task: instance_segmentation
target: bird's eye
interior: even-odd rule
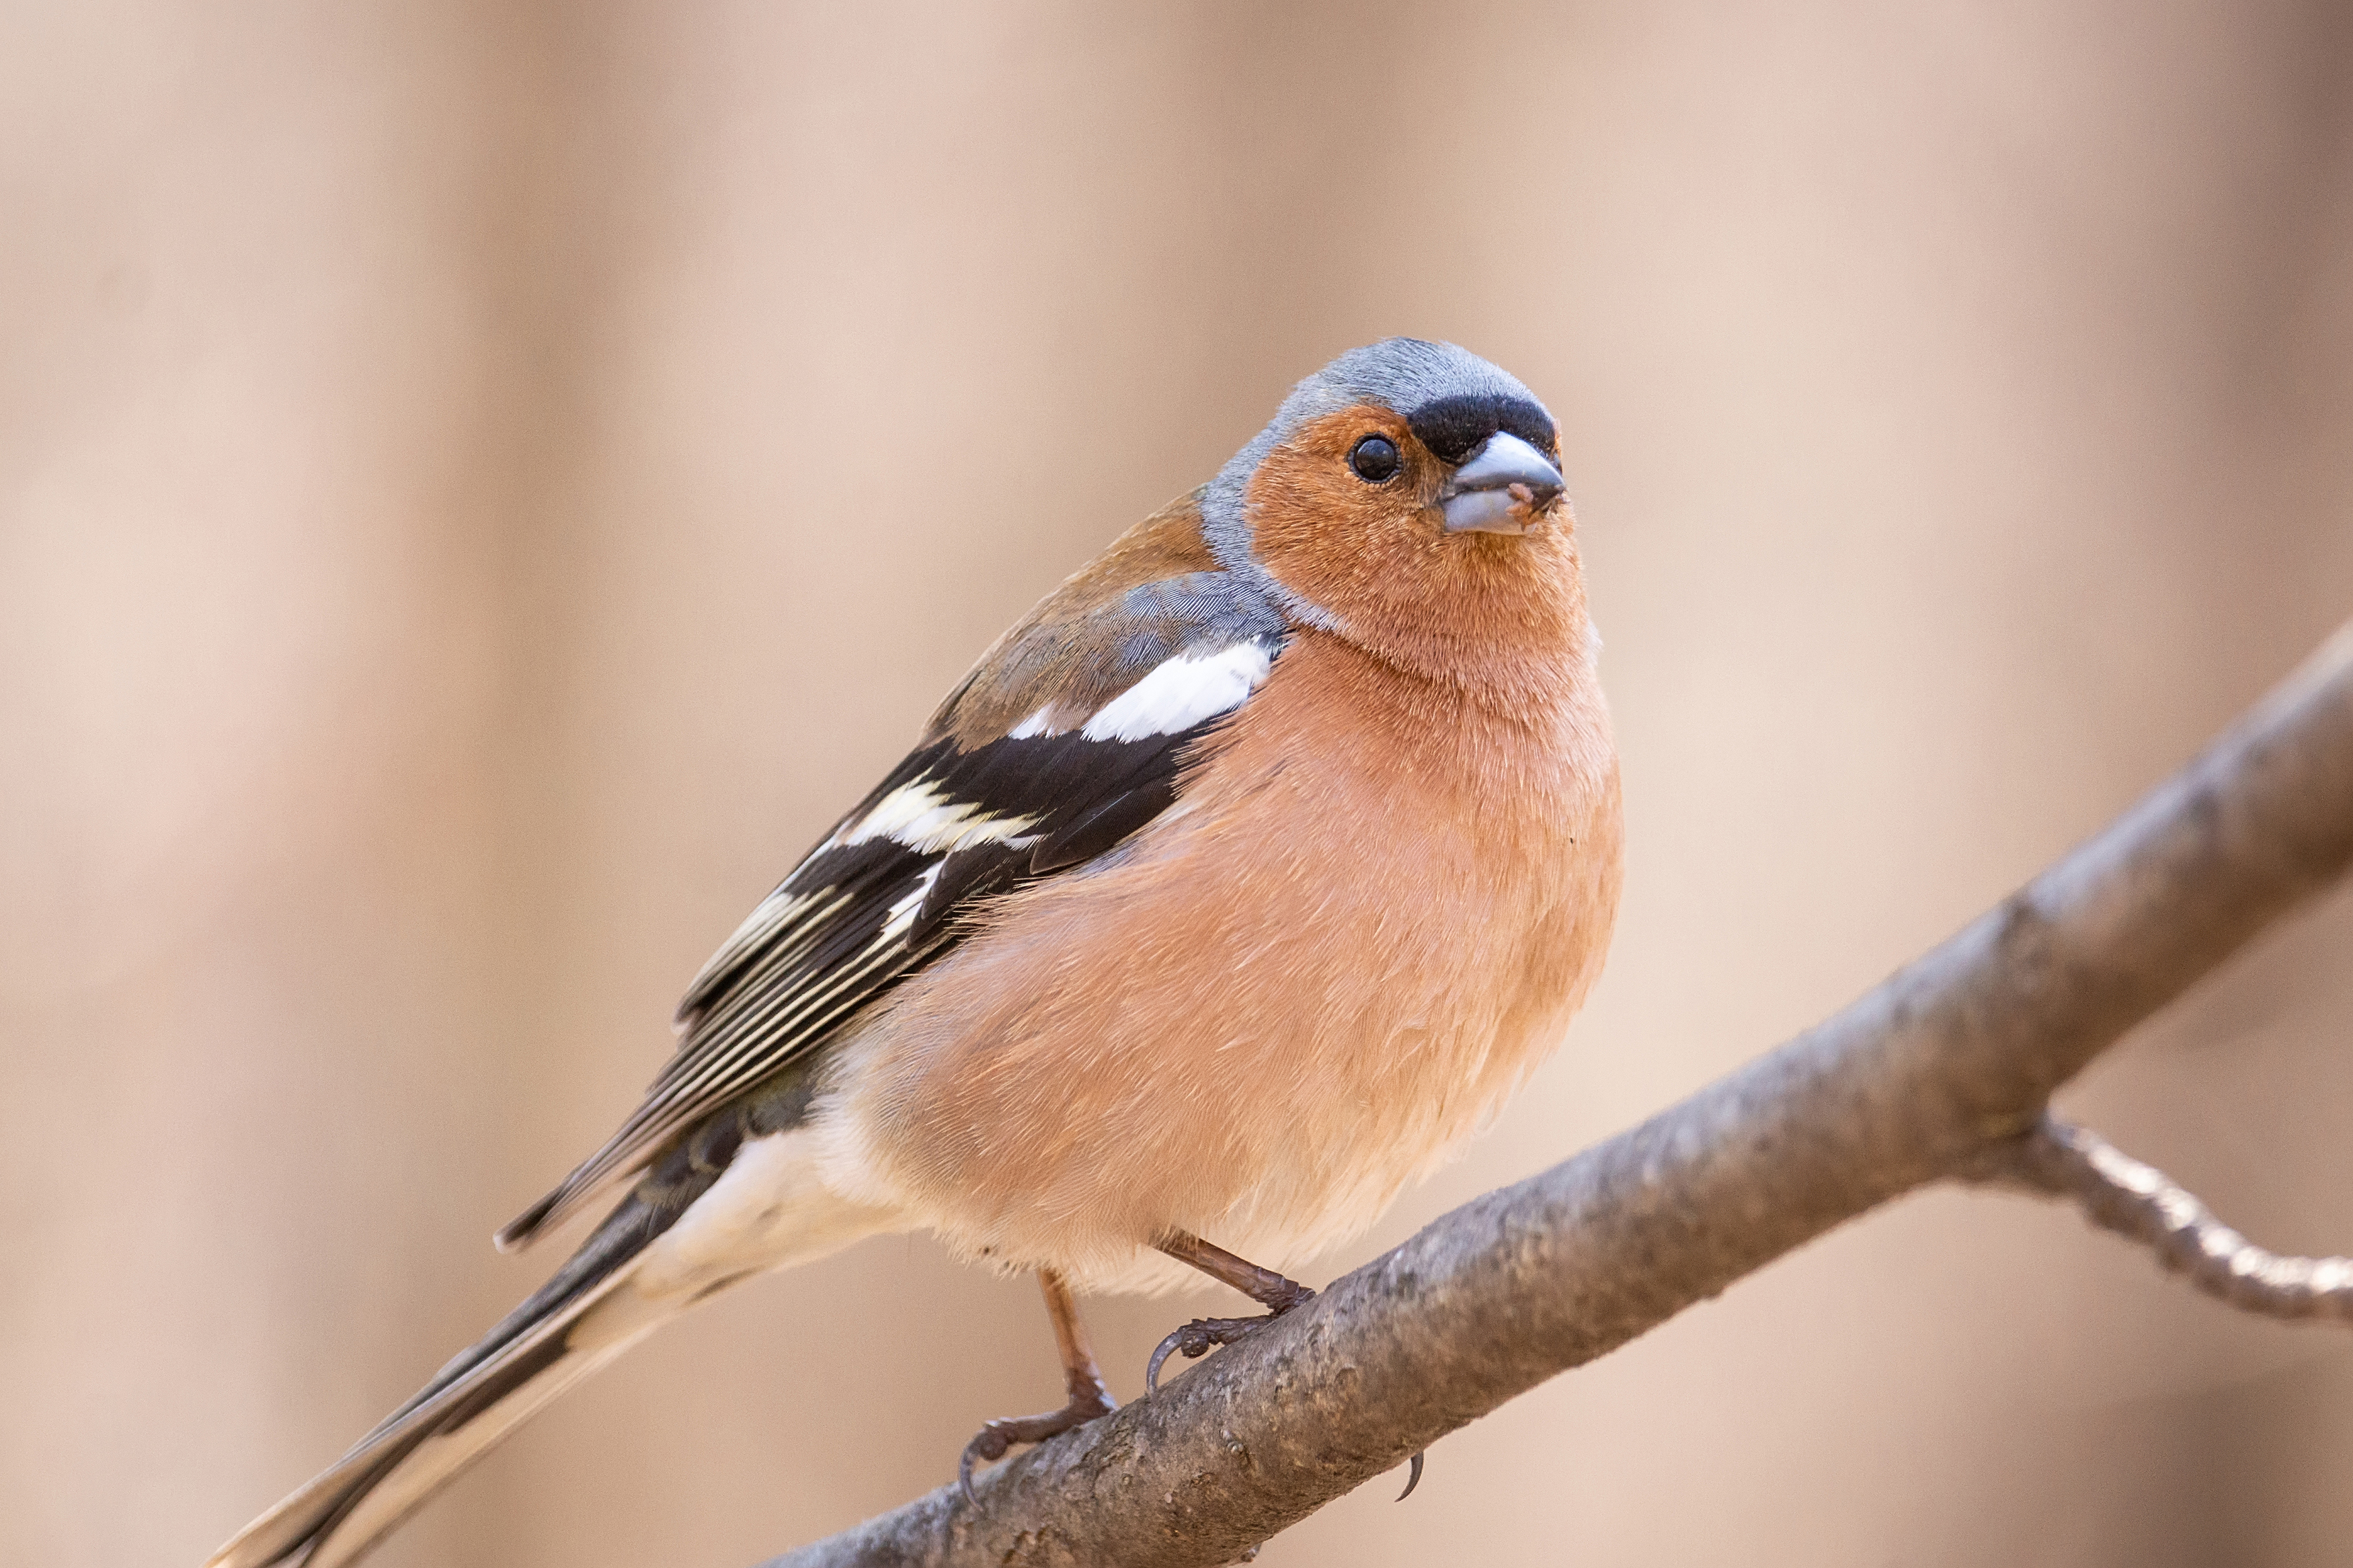
[[[1348,461],[1352,469],[1360,479],[1374,484],[1383,483],[1395,476],[1401,465],[1398,447],[1389,439],[1377,434],[1361,438],[1351,450]]]

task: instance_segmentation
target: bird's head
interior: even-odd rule
[[[1583,642],[1583,605],[1554,419],[1523,384],[1487,361],[1454,345],[1398,337],[1349,352],[1298,384],[1266,428],[1222,469],[1202,497],[1204,534],[1222,565],[1261,584],[1295,621],[1380,645],[1419,644],[1504,635],[1509,623]]]

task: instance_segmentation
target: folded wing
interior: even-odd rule
[[[1247,702],[1280,655],[1282,633],[1263,616],[1235,615],[1216,573],[1131,586],[1076,616],[1053,616],[1054,599],[998,647],[935,717],[924,739],[754,910],[696,977],[681,1005],[681,1044],[617,1132],[561,1185],[498,1234],[501,1247],[520,1247],[647,1161],[679,1132],[831,1039],[848,1021],[961,939],[970,912],[991,896],[1083,864],[1150,822],[1177,798],[1189,749]]]

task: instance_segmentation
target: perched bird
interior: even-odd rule
[[[680,1009],[680,1047],[613,1138],[496,1238],[516,1248],[634,1176],[626,1196],[551,1280],[326,1471],[221,1548],[207,1568],[345,1564],[539,1407],[658,1326],[724,1286],[880,1233],[927,1229],[962,1257],[1039,1276],[1067,1373],[1068,1404],[1050,1415],[989,1422],[964,1453],[963,1470],[1112,1410],[1071,1293],[1161,1289],[1205,1271],[1280,1315],[1313,1295],[1280,1272],[1356,1231],[1494,1110],[1557,1040],[1599,971],[1619,902],[1621,833],[1618,770],[1551,416],[1519,381],[1457,346],[1398,338],[1348,353],[1296,386],[1268,426],[1203,487],[1133,528],[1006,633],[939,707],[914,750],[795,868],[695,977]],[[1152,1359],[1232,1342],[1265,1319],[1188,1322]]]

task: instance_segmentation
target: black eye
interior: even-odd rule
[[[1364,480],[1377,484],[1385,482],[1396,475],[1400,466],[1399,453],[1394,444],[1385,437],[1374,435],[1361,438],[1351,450],[1348,460],[1352,470]]]

